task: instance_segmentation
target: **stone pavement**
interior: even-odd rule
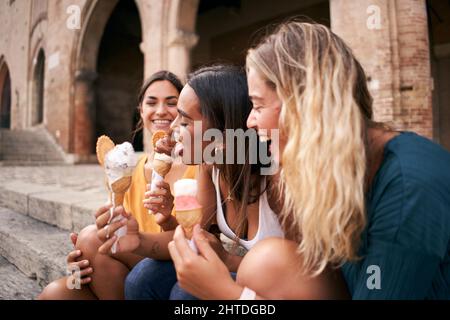
[[[107,201],[108,195],[106,190],[104,173],[99,165],[65,165],[61,166],[40,166],[30,167],[22,166],[18,167],[0,166],[0,299],[34,299],[45,285],[54,280],[67,274],[65,259],[67,254],[73,247],[69,238],[70,231],[78,231],[87,225],[94,223],[94,212]],[[229,239],[221,236],[225,247],[228,251],[233,247]],[[240,247],[237,253],[243,255],[246,251]]]
[[[0,300],[28,300],[32,299],[38,295],[41,290],[39,286],[36,282],[31,280],[21,273],[15,266],[10,263],[4,258],[0,256]]]
[[[0,167],[0,180],[2,184],[5,182],[20,181],[26,183],[31,183],[46,186],[53,186],[71,190],[91,192],[105,192],[104,175],[102,169],[99,165],[95,164],[90,165],[54,166],[48,166],[28,167],[24,166],[16,167],[8,166]]]
[[[65,257],[72,247],[69,237],[71,230],[78,231],[85,226],[94,222],[94,211],[108,200],[108,195],[106,191],[104,173],[99,165],[91,165],[76,165],[21,167],[0,166],[0,299],[33,299],[46,284],[66,274],[65,263]]]

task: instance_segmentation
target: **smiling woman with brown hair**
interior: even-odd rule
[[[105,228],[109,219],[109,206],[103,206],[96,213],[96,224],[85,227],[78,235],[74,234],[71,235],[75,250],[68,254],[67,259],[68,267],[72,270],[80,269],[80,281],[82,285],[80,289],[68,289],[67,282],[73,283],[72,276],[59,279],[49,284],[40,295],[38,299],[123,299],[124,295],[123,289],[126,276],[134,265],[143,259],[143,255],[128,253],[119,253],[111,256],[98,251],[102,244],[97,235],[98,230]],[[145,129],[152,133],[158,130],[169,131],[170,125],[177,115],[176,105],[183,83],[171,72],[163,70],[155,73],[145,81],[138,96],[138,109],[140,116],[137,130]],[[132,213],[139,229],[143,232],[158,234],[163,237],[165,233],[161,231],[174,229],[177,224],[172,214],[172,207],[161,208],[161,203],[144,205],[143,201],[147,185],[151,180],[152,173],[151,162],[153,155],[153,149],[147,154],[142,155],[133,173],[131,186],[125,195],[124,206],[126,211]],[[167,191],[170,195],[170,185],[180,178],[194,178],[196,173],[196,166],[186,166],[182,164],[174,164],[167,176],[167,183],[161,181],[157,192]],[[155,216],[148,213],[148,209],[157,209]]]

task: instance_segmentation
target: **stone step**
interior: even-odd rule
[[[62,188],[56,185],[47,185],[28,183],[18,180],[4,181],[0,185],[0,206],[7,208],[16,212],[65,230],[78,232],[84,227],[95,222],[94,213],[102,205],[106,203],[107,195],[105,191],[97,190],[78,191]]]
[[[1,148],[0,149],[0,159],[10,161],[34,161],[41,162],[50,161],[64,163],[65,161],[65,156],[61,149],[54,140],[54,139],[42,126],[37,128],[22,130],[1,130],[0,139]]]
[[[64,162],[63,162],[59,159],[55,157],[48,157],[40,155],[17,155],[9,154],[7,155],[3,155],[0,159],[1,161],[5,161],[6,164],[11,165],[15,165],[15,162],[17,162],[19,166],[20,164],[29,166],[42,165],[64,165]]]
[[[43,151],[35,152],[33,150],[29,149],[29,153],[28,151],[18,152],[12,152],[4,153],[2,156],[2,160],[13,161],[15,160],[20,161],[27,161],[31,163],[36,162],[40,162],[49,161],[53,162],[64,163],[59,156],[47,151]]]
[[[26,276],[12,264],[4,258],[0,256],[0,300],[28,300],[35,299],[41,291],[42,289],[38,284],[35,279],[32,279]]]
[[[28,277],[36,279],[38,284],[42,287],[54,280],[66,275],[66,267],[65,258],[68,252],[73,248],[69,238],[69,232],[57,228],[18,213],[6,208],[0,207],[0,254],[16,267]]]
[[[47,166],[62,166],[66,165],[69,166],[70,164],[61,163],[61,161],[57,160],[44,160],[40,161],[30,160],[23,160],[16,159],[10,160],[0,159],[0,166],[10,167],[14,167],[21,166],[19,167],[32,166],[42,167]]]

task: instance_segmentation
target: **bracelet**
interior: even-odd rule
[[[256,292],[246,287],[244,287],[244,288],[239,299],[237,300],[255,300],[256,298]]]

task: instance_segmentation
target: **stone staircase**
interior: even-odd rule
[[[40,126],[35,128],[20,130],[10,130],[0,129],[0,161],[1,165],[54,165],[63,164],[69,162],[69,159],[59,145],[54,140],[44,127]]]
[[[56,279],[66,275],[65,257],[72,247],[69,237],[70,231],[79,231],[85,226],[94,222],[94,213],[97,208],[106,202],[107,195],[104,189],[104,180],[103,173],[98,165],[80,165],[76,166],[18,167],[0,167],[0,299],[32,299],[36,297],[45,285]]]
[[[0,166],[0,300],[9,299],[34,299],[42,291],[43,287],[52,281],[66,275],[66,256],[73,248],[69,236],[71,231],[79,232],[82,228],[95,222],[94,215],[95,211],[107,201],[107,193],[105,189],[105,179],[103,171],[99,165],[62,165],[58,166]],[[220,236],[227,251],[233,246],[229,239]],[[246,252],[241,248],[238,253],[242,255]]]

